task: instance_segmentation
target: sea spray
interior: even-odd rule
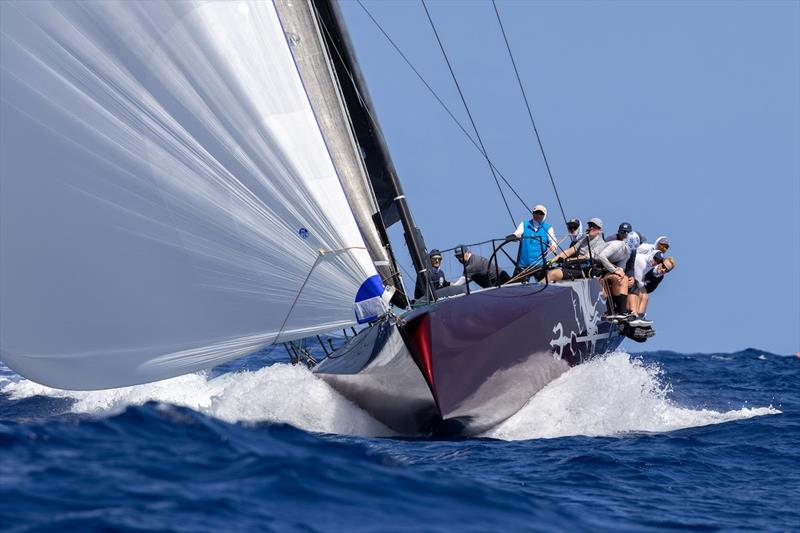
[[[552,382],[529,401],[520,411],[504,422],[487,432],[482,436],[506,440],[522,440],[580,435],[591,436],[610,436],[633,432],[664,432],[737,420],[781,412],[770,407],[746,408],[724,412],[679,406],[669,399],[671,387],[656,364],[646,364],[624,352],[616,352],[575,367]]]
[[[66,391],[50,388],[25,380],[0,382],[0,392],[15,400],[37,396],[73,399],[71,413],[107,416],[124,411],[127,407],[152,401],[183,406],[228,422],[265,422],[286,423],[308,431],[367,437],[392,435],[391,431],[334,390],[303,366],[275,364],[255,371],[230,372],[211,379],[209,373],[202,372],[144,385],[99,391]],[[481,436],[505,440],[525,440],[579,435],[592,436],[612,436],[635,432],[663,432],[732,421],[781,412],[771,407],[745,408],[723,412],[678,405],[669,398],[671,387],[656,364],[646,364],[624,352],[615,352],[571,369],[534,396],[519,412]]]
[[[0,393],[8,394],[11,400],[40,396],[73,399],[70,409],[71,413],[107,416],[120,413],[130,406],[140,405],[152,401],[187,407],[202,413],[229,422],[267,422],[286,423],[307,431],[348,435],[369,436],[392,435],[391,431],[335,391],[304,367],[285,364],[276,364],[251,372],[246,371],[226,374],[210,379],[206,372],[195,373],[153,383],[115,389],[95,391],[68,391],[50,388],[27,380],[9,381],[0,385]]]

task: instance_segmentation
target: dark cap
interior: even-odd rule
[[[567,227],[570,231],[574,231],[578,229],[580,226],[580,222],[579,220],[574,218],[575,219],[570,219],[567,223]]]
[[[630,233],[632,230],[632,226],[630,223],[624,222],[620,224],[618,229],[618,233]]]
[[[468,247],[464,245],[459,245],[454,248],[454,253],[455,257],[463,257],[465,253],[469,251]]]
[[[653,259],[657,264],[659,264],[663,263],[665,255],[661,252],[658,252],[654,254]]]
[[[442,257],[442,256],[441,252],[437,249],[433,249],[429,252],[428,256],[431,258],[436,257]]]

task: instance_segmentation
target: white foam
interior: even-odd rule
[[[228,422],[254,422],[265,421],[285,423],[309,431],[370,437],[392,435],[391,431],[342,396],[304,367],[277,364],[256,371],[226,374],[210,380],[205,373],[197,373],[149,384],[101,391],[67,391],[49,388],[24,379],[0,378],[0,392],[9,395],[12,400],[40,395],[74,399],[71,410],[76,413],[104,416],[121,412],[127,407],[153,401],[187,407]],[[771,407],[745,408],[723,412],[679,406],[669,399],[670,387],[666,385],[657,365],[647,365],[623,352],[617,352],[571,369],[534,396],[518,413],[482,436],[506,440],[522,440],[580,435],[591,436],[611,436],[634,432],[663,432],[727,422],[781,412]]]
[[[226,374],[210,380],[205,373],[190,374],[154,383],[122,388],[97,391],[68,391],[49,388],[27,380],[9,381],[0,385],[0,392],[8,394],[12,400],[36,396],[68,398],[75,400],[71,407],[71,412],[105,416],[121,412],[127,407],[153,401],[183,406],[228,422],[254,422],[265,421],[286,423],[308,431],[365,436],[380,436],[393,434],[390,430],[372,418],[357,406],[341,396],[304,367],[284,364],[278,364],[255,371]]]
[[[617,352],[575,367],[552,382],[535,396],[514,416],[487,432],[483,436],[507,440],[521,440],[581,435],[590,436],[611,436],[634,432],[664,432],[727,422],[781,412],[771,407],[745,408],[724,412],[702,409],[692,409],[677,405],[667,397],[671,388],[663,382],[660,369],[655,365],[647,365],[623,352]]]

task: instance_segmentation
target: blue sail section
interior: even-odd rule
[[[383,300],[382,295],[386,291],[379,275],[373,275],[365,280],[361,285],[355,297],[354,309],[358,323],[361,324],[374,320],[383,314],[387,309],[386,303]]]

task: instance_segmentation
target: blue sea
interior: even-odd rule
[[[408,531],[660,531],[667,530],[800,532],[800,358],[749,349],[733,354],[613,353],[571,370],[540,392],[517,414],[478,439],[412,439],[387,436],[387,429],[300,366],[290,366],[281,350],[266,351],[209,372],[131,388],[94,392],[66,392],[39,386],[0,366],[0,531],[320,531],[347,532]]]

